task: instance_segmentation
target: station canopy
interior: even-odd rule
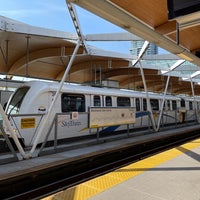
[[[107,86],[144,91],[144,86],[141,74],[141,66],[143,68],[148,91],[156,92],[160,93],[164,91],[168,75],[170,78],[168,93],[173,94],[181,94],[192,95],[191,83],[194,85],[194,95],[200,95],[200,69],[199,71],[200,61],[196,52],[200,46],[197,36],[200,30],[198,25],[186,28],[179,28],[179,42],[176,41],[177,23],[176,19],[168,19],[167,0],[126,0],[122,1],[116,0],[109,1],[95,0],[95,4],[93,0],[79,0],[67,1],[67,3],[74,3],[127,30],[129,32],[124,34],[88,35],[84,35],[84,45],[81,45],[66,79],[67,82],[77,83],[95,86]],[[79,37],[75,34],[35,27],[10,19],[0,16],[0,73],[7,76],[7,80],[13,76],[20,76],[51,80],[60,80],[62,77],[71,57]],[[173,54],[159,55],[144,55],[140,58],[130,54],[123,54],[96,48],[93,46],[87,45],[87,41],[102,39],[103,41],[110,40],[110,36],[118,41],[124,39],[132,41],[137,40],[146,40],[159,46],[171,52]],[[191,33],[191,39],[188,38]]]

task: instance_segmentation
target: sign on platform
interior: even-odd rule
[[[135,115],[136,111],[135,108],[116,108],[96,107],[92,107],[90,108],[89,123],[89,128],[92,128],[105,127],[119,125],[130,124],[134,124],[135,122]]]

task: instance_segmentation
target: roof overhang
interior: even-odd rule
[[[7,78],[12,77],[12,75],[34,78],[53,80],[60,80],[67,66],[77,43],[78,38],[76,35],[60,31],[51,30],[43,28],[35,27],[10,19],[4,17],[0,17],[1,24],[0,29],[0,74],[8,75]],[[87,53],[83,46],[80,46],[68,75],[65,81],[101,86],[103,81],[117,81],[119,84],[119,88],[130,89],[144,91],[143,82],[141,76],[139,66],[130,67],[133,60],[137,60],[138,56],[129,55],[107,51],[90,46],[87,45]],[[143,56],[141,61],[143,66],[147,84],[149,91],[158,92],[163,92],[167,76],[159,72],[162,68],[160,64],[158,68],[150,67],[149,62],[151,60],[171,60],[175,63],[178,59],[177,56],[171,54],[166,57],[160,55],[150,56]],[[174,72],[173,76],[170,80],[170,86],[168,92],[174,94],[187,94],[191,95],[191,83],[188,81],[183,81],[180,75]],[[86,41],[106,41],[110,40],[114,41],[123,40],[141,40],[141,35],[138,37],[126,33],[124,34],[88,35],[84,36]],[[195,94],[200,96],[200,86],[196,85],[195,88]],[[193,74],[198,70],[194,66]],[[177,49],[182,48],[175,45]],[[168,69],[170,68],[165,66],[164,69]],[[191,66],[187,66],[191,69]]]
[[[194,13],[190,15],[185,16],[184,20],[178,19],[168,20],[168,11],[167,0],[104,0],[106,1],[98,0],[65,0],[75,4],[91,12],[132,33],[140,37],[165,49],[174,54],[199,66],[200,66],[200,59],[198,56],[200,52],[200,42],[199,38],[200,28],[200,12]],[[187,21],[191,24],[185,23]],[[182,25],[186,25],[183,27]]]
[[[77,35],[65,32],[53,30],[32,26],[1,16],[0,17],[0,74],[22,76],[28,77],[55,80],[60,80],[69,62],[71,56],[75,48],[78,39]],[[88,82],[88,69],[92,68],[95,66],[113,65],[118,66],[128,66],[132,56],[103,50],[89,46],[88,47],[88,52],[86,53],[84,47],[80,46],[69,75],[68,80],[84,82],[84,81]],[[83,71],[77,77],[77,75],[73,78],[72,72],[77,71]]]

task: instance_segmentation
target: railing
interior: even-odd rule
[[[163,112],[163,114],[161,122],[161,127],[164,127],[166,123],[170,122],[170,123],[175,125],[177,127],[179,123],[185,125],[183,124],[187,125],[190,121],[198,122],[197,117],[197,116],[193,110],[187,111],[184,112],[184,114],[179,112],[180,111],[176,110],[174,111],[167,111]],[[53,146],[51,146],[51,152],[53,149],[53,152],[58,152],[60,147],[59,147],[58,143],[59,133],[60,135],[58,124],[58,120],[60,116],[66,116],[70,118],[71,118],[72,114],[73,113],[56,113],[52,122],[49,127],[47,131],[46,137],[44,139],[38,152],[39,156],[45,147],[46,149],[46,143],[48,142],[50,134],[53,142]],[[44,114],[25,114],[21,115],[11,115],[10,118],[15,126],[20,137],[22,135],[20,131],[20,125],[19,120],[17,123],[17,118],[23,117],[24,119],[29,118],[38,117],[36,125],[33,131],[32,140],[36,135]],[[127,124],[126,126],[127,134],[128,138],[130,134],[130,129],[143,127],[145,122],[148,130],[150,130],[152,126],[151,125],[149,114],[145,115],[147,116],[142,116],[139,123],[141,123],[136,125],[138,126]],[[14,160],[13,161],[22,159],[15,150],[14,146],[13,145],[10,141],[6,133],[3,128],[3,124],[0,124],[0,130],[13,156],[14,157],[10,160]],[[84,115],[86,115],[81,117],[87,118],[88,127],[88,133],[92,132],[93,129],[94,131],[94,135],[96,132],[96,141],[99,142],[99,128],[90,128],[89,125],[89,113],[79,113],[79,116]],[[2,161],[0,159],[0,163],[6,162],[11,159],[9,158],[8,160],[6,159]],[[183,123],[180,123],[180,118],[181,114],[183,119]],[[159,111],[156,111],[156,115],[159,115]],[[171,116],[170,116],[169,112],[171,113]],[[173,115],[172,112],[173,112],[175,113]],[[104,127],[101,128],[104,129]]]
[[[13,139],[6,133],[5,128],[2,121],[2,123],[0,123],[0,130],[3,137],[2,140],[2,144],[4,144],[5,151],[3,155],[1,155],[0,160],[0,164],[8,163],[11,162],[18,161],[23,159],[21,155],[19,153]],[[20,117],[24,117],[25,119],[28,117],[37,117],[38,115],[39,119],[37,125],[35,128],[33,136],[34,137],[41,122],[42,118],[44,114],[14,114],[16,115],[11,115],[9,116],[9,120],[12,121],[13,126],[16,131],[17,136],[18,135],[20,143],[21,143],[22,147],[26,146],[24,144],[23,138],[21,134],[20,127],[19,129],[20,123],[15,122],[17,121],[15,120]],[[5,143],[4,141],[3,139],[5,139]],[[7,148],[6,146],[7,144]]]
[[[22,127],[23,121],[22,123],[22,118],[23,116],[25,120],[28,116],[30,120],[30,118],[39,117],[37,124],[35,121],[35,123],[33,122],[31,126],[30,122],[28,125],[27,123],[27,128],[33,128],[34,130],[34,132],[32,138],[33,139],[37,133],[38,127],[39,127],[43,117],[46,114],[13,114],[15,115],[10,115],[9,117],[11,122],[12,121],[14,125],[14,126],[17,130],[18,133],[21,138],[22,136],[21,137],[21,133],[20,129],[22,129],[18,127],[21,125]],[[21,123],[16,123],[16,120],[14,119],[20,118],[21,116]],[[25,125],[26,127],[26,124]]]

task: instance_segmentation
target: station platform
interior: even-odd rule
[[[104,175],[81,184],[43,199],[44,200],[92,200],[103,200],[107,199],[112,200],[116,200],[120,199],[127,200],[200,200],[200,149],[200,139],[198,139],[188,143],[156,155],[126,166],[110,173]]]
[[[112,172],[91,180],[48,197],[44,198],[46,200],[66,200],[107,199],[134,199],[138,200],[169,199],[181,199],[200,200],[200,180],[199,175],[200,165],[200,139],[179,147],[142,160]],[[13,180],[17,181],[19,189],[23,184],[23,179],[28,183],[32,184],[32,178],[37,177],[44,173],[48,173],[48,171],[51,167],[57,169],[58,166],[62,166],[75,161],[107,152],[128,145],[142,144],[150,141],[161,140],[178,132],[181,133],[189,131],[200,131],[200,125],[195,125],[193,126],[187,126],[176,129],[171,129],[154,133],[147,134],[145,132],[134,137],[127,137],[107,142],[102,138],[99,139],[100,143],[87,146],[76,149],[73,149],[58,153],[45,155],[27,160],[20,161],[1,165],[0,170],[0,184],[2,183],[0,193],[3,192],[3,187],[9,191],[6,184],[12,187]],[[178,196],[171,196],[173,195],[180,195]]]

